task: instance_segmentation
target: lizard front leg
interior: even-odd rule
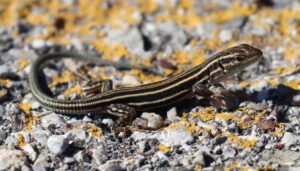
[[[199,97],[207,98],[212,106],[216,107],[218,109],[227,110],[231,110],[237,108],[239,101],[232,91],[228,90],[227,90],[223,87],[220,86],[216,87],[209,88],[205,85],[201,84],[196,84],[192,87],[192,91],[194,95],[194,96]]]
[[[128,125],[136,116],[136,112],[134,108],[125,104],[112,104],[107,107],[107,112],[110,114],[118,117],[118,119],[116,120],[112,129],[115,130],[120,127],[123,127]]]
[[[82,89],[86,96],[91,96],[95,94],[97,94],[110,90],[112,90],[113,86],[112,80],[106,79],[108,80],[101,80],[90,82],[87,83]]]

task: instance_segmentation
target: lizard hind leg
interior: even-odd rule
[[[82,89],[84,93],[86,96],[90,96],[104,92],[112,89],[113,88],[113,84],[111,80],[107,79],[108,80],[104,80],[92,81],[88,82]]]

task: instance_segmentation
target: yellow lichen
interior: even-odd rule
[[[25,118],[25,123],[23,127],[23,130],[27,131],[31,130],[32,126],[33,128],[33,123],[38,120],[40,120],[40,117],[38,116],[32,116],[31,111],[31,105],[29,103],[25,102],[26,103],[19,104],[18,106],[20,109],[25,115],[24,114]]]
[[[164,152],[165,153],[169,152],[170,150],[170,148],[166,146],[165,146],[162,144],[160,144],[159,147],[160,151]]]
[[[105,41],[101,40],[95,40],[93,41],[92,42],[93,47],[94,46],[98,53],[100,53],[102,56],[102,58],[112,60],[117,60],[121,58],[122,57],[130,55],[126,47],[120,44],[118,44],[108,45]]]
[[[95,138],[98,138],[102,136],[102,129],[101,128],[96,126],[93,124],[89,124],[88,123],[86,132],[90,133],[91,136]]]
[[[285,128],[284,124],[279,123],[277,126],[277,127],[273,133],[275,135],[281,137],[283,134]]]
[[[72,72],[68,71],[64,71],[60,74],[62,75],[52,77],[52,80],[50,84],[48,85],[50,88],[60,84],[68,83],[70,81],[77,80],[77,78]]]
[[[10,88],[10,80],[8,79],[0,79],[0,86],[3,86],[7,88]]]
[[[64,96],[69,96],[74,93],[76,93],[78,95],[82,95],[82,90],[80,86],[78,85],[76,85],[72,87],[67,89],[64,93]]]
[[[251,140],[245,139],[235,135],[228,133],[224,133],[224,136],[227,136],[228,138],[227,140],[232,142],[239,146],[246,148],[251,148],[255,146],[256,145],[256,141],[255,140]]]
[[[17,69],[22,70],[29,64],[29,61],[26,59],[20,59],[17,61],[18,65],[19,68]]]
[[[18,141],[17,147],[21,149],[25,149],[24,148],[26,144],[23,136],[21,133],[18,133],[16,136],[16,137]]]
[[[300,80],[291,80],[293,81],[283,82],[284,85],[290,88],[295,90],[299,90]]]

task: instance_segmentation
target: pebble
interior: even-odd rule
[[[22,166],[23,166],[28,162],[25,155],[21,152],[23,151],[11,149],[7,149],[3,146],[1,147],[0,148],[0,170],[20,170]]]
[[[80,151],[78,151],[74,156],[74,158],[77,162],[81,163],[90,161],[89,160],[89,156],[82,150]]]
[[[222,43],[224,43],[230,41],[232,38],[232,32],[229,30],[221,30],[219,34],[219,37]]]
[[[177,145],[182,145],[189,142],[192,142],[194,139],[191,133],[186,128],[182,126],[179,126],[174,128],[165,130],[160,133],[159,137],[157,137],[161,144],[162,144],[169,147]]]
[[[136,86],[141,84],[137,79],[136,77],[126,74],[122,79],[122,84],[125,85]]]
[[[155,130],[160,128],[160,126],[161,128],[163,124],[163,120],[161,116],[157,114],[153,113],[143,112],[141,116],[141,118],[147,121],[147,128],[151,129],[155,129]]]
[[[34,129],[30,131],[31,134],[33,138],[34,139],[39,143],[44,146],[47,146],[47,142],[48,138],[51,134],[52,133],[48,130],[43,130],[39,128],[38,129]]]
[[[2,64],[0,66],[0,78],[3,77],[9,76],[10,75],[14,73],[12,69],[10,64],[6,63]]]
[[[104,124],[108,126],[108,127],[112,127],[114,123],[115,122],[111,119],[103,119],[102,122]]]
[[[39,49],[45,47],[47,44],[44,40],[36,39],[32,41],[34,42],[31,43],[31,46],[35,49]]]
[[[121,166],[122,160],[110,160],[108,161],[104,164],[99,166],[97,169],[100,170],[104,170],[102,171],[107,170],[115,171],[119,170],[123,170],[125,169]]]
[[[299,146],[300,142],[300,137],[299,135],[295,135],[295,134],[289,132],[285,132],[283,138],[281,139],[281,143],[288,147],[293,146],[291,145],[296,145],[298,144]]]
[[[74,139],[82,140],[82,141],[86,139],[87,137],[87,136],[86,132],[82,129],[75,129],[77,128],[73,129],[67,132],[66,135],[66,136],[70,137],[74,137],[71,139],[75,140]]]
[[[51,125],[53,124],[54,125],[57,127],[66,123],[64,119],[58,115],[53,113],[50,114],[45,116],[44,116],[41,121],[42,122],[42,126],[45,128],[46,128]]]
[[[37,153],[33,147],[29,144],[26,144],[23,149],[24,152],[28,155],[30,160],[34,162],[37,158]]]
[[[171,109],[167,111],[167,118],[169,121],[174,122],[176,120],[177,116],[177,111],[175,107],[171,108]]]
[[[69,146],[68,139],[65,135],[52,135],[48,138],[47,145],[50,152],[51,152],[55,155],[59,155],[63,153],[67,148]]]
[[[92,149],[92,157],[94,162],[99,165],[104,163],[106,159],[107,154],[104,150],[103,147],[99,146],[100,147],[96,147]]]
[[[223,150],[223,154],[225,154],[223,156],[225,160],[230,159],[228,158],[233,158],[236,154],[236,150],[233,148],[225,146]]]
[[[192,160],[193,165],[196,165],[205,166],[205,158],[203,152],[204,151],[198,150],[195,154],[194,152],[193,158],[193,162]]]
[[[7,134],[4,130],[0,129],[0,143],[1,141],[5,141],[5,140],[7,136]]]

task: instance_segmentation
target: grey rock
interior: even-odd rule
[[[235,156],[236,152],[236,150],[230,147],[226,146],[225,146],[223,150],[223,154],[225,154],[223,156],[225,160],[230,159],[228,158],[233,158]]]
[[[221,30],[220,34],[219,32],[219,37],[222,43],[223,42],[224,43],[230,41],[231,40],[233,36],[231,31],[229,30]]]
[[[33,161],[35,161],[37,158],[37,153],[33,147],[29,144],[26,144],[23,149],[24,152],[28,155],[30,160]]]
[[[7,149],[3,147],[0,147],[0,170],[17,170],[21,169],[22,166],[28,163],[28,162],[25,155],[19,150]]]
[[[46,171],[50,168],[51,164],[52,163],[50,163],[53,157],[48,151],[45,150],[41,152],[41,153],[36,160],[33,165],[32,168],[35,171]]]
[[[74,155],[74,159],[78,162],[80,163],[87,162],[88,162],[89,158],[88,160],[88,155],[82,150],[83,151],[79,151]]]
[[[186,128],[182,126],[178,126],[178,127],[172,129],[168,129],[164,131],[163,130],[157,138],[160,142],[160,143],[166,146],[170,147],[176,145],[182,145],[189,142],[193,141],[194,139],[191,133]]]
[[[110,30],[105,40],[111,41],[113,43],[118,43],[124,45],[129,51],[131,53],[142,57],[149,56],[144,50],[145,49],[143,40],[142,35],[138,29],[139,28],[133,27],[132,27],[128,29],[116,30]]]
[[[163,120],[161,116],[157,114],[153,113],[145,112],[143,112],[141,116],[141,118],[147,121],[147,128],[154,129],[160,129],[158,128],[162,127],[163,123]]]
[[[283,137],[281,141],[281,143],[288,147],[292,145],[295,145],[300,144],[300,136],[295,134],[293,134],[289,132],[285,132]]]
[[[44,146],[47,146],[47,142],[48,138],[51,134],[52,133],[48,130],[36,129],[34,129],[30,131],[31,135],[32,135],[33,139]]]
[[[193,162],[192,160],[193,165],[196,165],[205,166],[205,160],[204,155],[202,150],[198,150],[193,156]]]
[[[64,119],[58,115],[53,113],[48,115],[47,115],[42,118],[41,123],[42,121],[42,126],[46,128],[50,125],[55,124],[53,125],[58,126],[62,125],[66,123]]]
[[[65,134],[68,134],[68,137],[73,137],[72,139],[84,140],[88,137],[87,136],[84,130],[82,129],[73,129],[69,131]]]
[[[53,135],[49,137],[47,143],[48,148],[50,152],[51,152],[55,155],[59,155],[63,153],[67,148],[69,144],[68,143],[68,138],[64,135]]]
[[[100,147],[97,147],[93,149],[92,150],[92,157],[94,162],[99,165],[104,163],[106,159],[107,154],[106,153],[103,148],[104,147],[98,146]]]
[[[3,63],[5,64],[1,64],[0,67],[0,78],[3,77],[13,74],[13,71],[11,65],[8,63]]]
[[[110,160],[108,161],[104,164],[99,166],[98,169],[101,170],[106,170],[115,171],[124,170],[124,169],[121,165],[122,160]]]
[[[262,157],[262,160],[265,161],[276,163],[282,165],[293,165],[300,156],[300,153],[295,151],[283,150],[265,150],[261,153]]]
[[[177,115],[177,111],[175,107],[171,108],[171,109],[167,111],[167,119],[172,122],[176,120]]]
[[[1,141],[5,141],[5,140],[7,136],[7,134],[4,130],[0,129],[0,143]]]

